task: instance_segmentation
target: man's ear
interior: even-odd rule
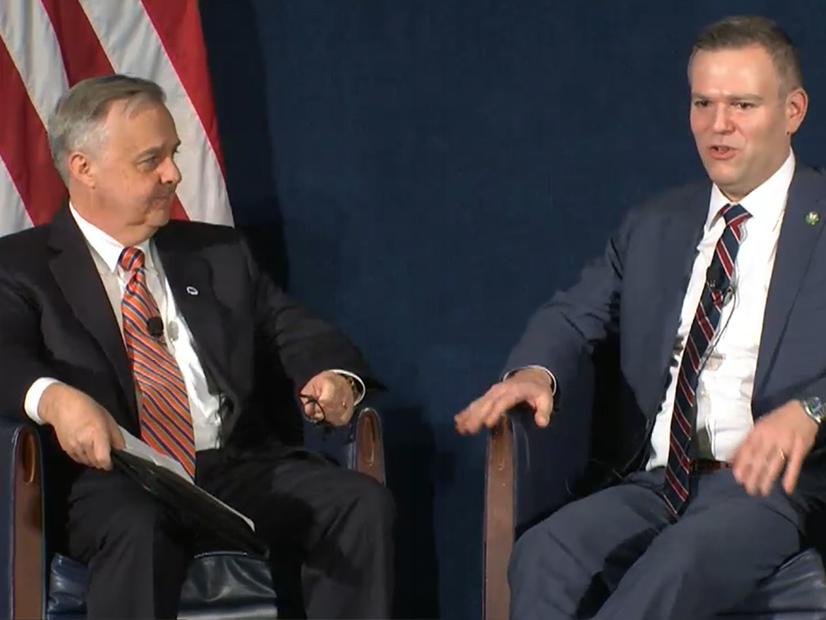
[[[801,86],[792,90],[786,97],[786,124],[787,135],[794,135],[801,125],[806,115],[808,107],[808,94]]]
[[[68,172],[70,177],[81,183],[90,189],[94,188],[95,184],[93,172],[93,164],[89,157],[84,152],[76,151],[69,154],[67,161]]]

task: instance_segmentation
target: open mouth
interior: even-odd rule
[[[710,147],[710,155],[716,159],[727,159],[731,157],[736,153],[736,149],[727,146],[717,145]]]

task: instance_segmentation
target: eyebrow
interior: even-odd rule
[[[149,148],[148,148],[138,154],[136,160],[142,160],[148,157],[157,155],[163,150],[163,146],[154,146]],[[179,140],[173,145],[172,152],[176,151],[181,145],[181,141]]]
[[[743,94],[730,95],[722,98],[729,102],[748,101],[757,102],[761,102],[765,100],[765,97],[755,94],[750,94],[747,93]],[[714,98],[702,93],[692,92],[690,97],[693,99],[712,99]]]

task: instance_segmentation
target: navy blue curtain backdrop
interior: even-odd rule
[[[380,401],[385,421],[389,483],[399,503],[397,613],[404,618],[478,618],[481,611],[481,556],[484,438],[458,438],[453,431],[452,416],[489,386],[531,311],[557,289],[571,282],[584,261],[602,249],[606,236],[629,206],[654,192],[703,175],[689,131],[685,61],[698,28],[728,13],[761,13],[781,21],[801,47],[812,105],[795,149],[801,161],[826,164],[826,69],[826,1],[539,0],[200,0],[233,207],[238,225],[251,229],[267,264],[289,291],[321,315],[333,320],[361,346],[390,391]]]

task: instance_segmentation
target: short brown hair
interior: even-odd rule
[[[781,88],[787,92],[795,88],[803,86],[801,63],[798,50],[787,33],[773,21],[761,16],[731,16],[708,26],[701,31],[694,44],[689,62],[689,67],[696,53],[700,51],[713,51],[723,49],[740,49],[751,46],[759,46],[766,50],[771,57],[781,81]]]
[[[84,147],[88,148],[93,146],[93,142],[102,140],[103,121],[113,102],[123,100],[127,101],[126,113],[130,113],[143,103],[150,102],[163,105],[165,101],[165,92],[157,83],[141,78],[118,74],[113,74],[89,78],[77,83],[59,99],[54,112],[47,124],[48,139],[53,161],[65,183],[68,184],[69,174],[66,164],[66,158],[70,152]]]

